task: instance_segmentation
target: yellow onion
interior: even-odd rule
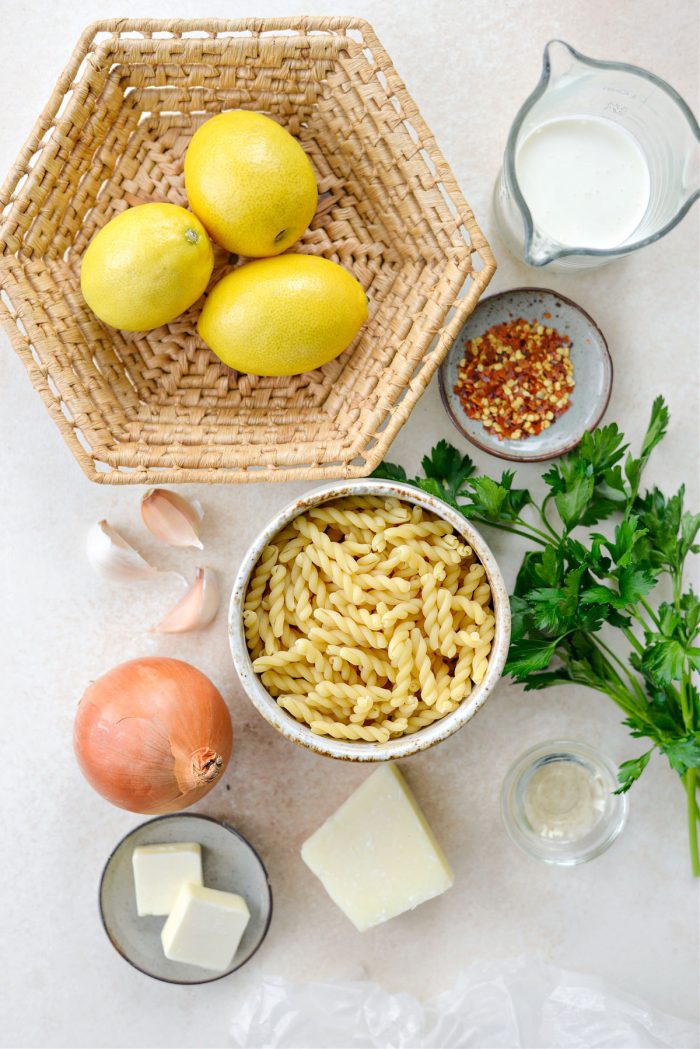
[[[209,678],[188,663],[179,660],[155,657],[137,659],[121,664],[90,685],[80,701],[74,727],[74,748],[81,770],[94,789],[114,805],[137,813],[162,814],[181,810],[202,798],[219,780],[230,758],[233,736],[231,718],[223,698]]]

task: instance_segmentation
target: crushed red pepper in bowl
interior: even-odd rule
[[[465,356],[459,363],[457,384],[454,389],[468,417],[479,421],[500,440],[506,439],[518,440],[537,435],[546,429],[570,407],[570,397],[575,385],[569,338],[553,329],[519,319],[494,325],[484,334],[465,343]]]

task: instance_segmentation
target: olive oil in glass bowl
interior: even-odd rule
[[[627,814],[627,796],[613,794],[618,785],[615,769],[607,759],[586,744],[565,740],[545,742],[523,753],[510,769],[504,781],[501,798],[502,815],[506,829],[513,842],[534,858],[553,865],[572,866],[585,862],[605,851],[622,830]]]

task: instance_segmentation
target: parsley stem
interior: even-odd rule
[[[680,617],[681,613],[682,574],[682,568],[681,570],[672,572],[674,605],[677,613]]]
[[[516,528],[503,524],[499,524],[485,518],[474,516],[467,519],[484,525],[490,527],[516,535],[528,540],[536,542],[543,546],[548,545],[550,541],[546,538],[539,538],[540,533],[538,533],[534,530],[525,522],[520,522],[526,527],[531,530],[524,532]]]
[[[596,642],[620,667],[629,681],[634,693],[642,704],[643,710],[646,710],[648,704],[647,699],[638,681],[632,675],[626,666],[604,642],[597,636]]]
[[[654,633],[654,629],[641,614],[640,611],[633,606],[629,606],[625,609],[640,625],[646,633]]]
[[[515,519],[518,524],[528,529],[534,535],[538,536],[547,544],[551,544],[551,537],[525,520],[518,515]],[[558,542],[560,537],[553,533]]]
[[[688,705],[687,696],[687,686],[690,678],[688,667],[685,661],[681,674],[680,689],[680,703],[684,724],[687,732],[690,733],[694,730],[692,713]]]
[[[537,509],[541,520],[553,538],[558,542],[560,541],[560,537],[553,527],[550,523],[546,515],[546,500],[542,505],[537,505]]]
[[[657,629],[660,629],[660,621],[658,617],[654,611],[645,599],[641,597],[640,603],[644,608],[652,621],[655,625]]]
[[[623,627],[622,632],[632,646],[640,655],[643,655],[645,650],[643,646],[628,627]]]
[[[683,776],[687,797],[688,826],[692,872],[695,877],[700,876],[700,857],[698,847],[698,813],[695,793],[696,789],[696,768],[688,768]]]

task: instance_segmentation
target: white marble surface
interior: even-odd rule
[[[668,1011],[693,1019],[698,1011],[698,891],[689,877],[683,793],[676,777],[657,759],[632,791],[629,826],[606,856],[575,870],[548,869],[522,855],[505,839],[496,802],[504,771],[523,748],[550,736],[579,736],[621,760],[637,753],[609,699],[574,688],[527,695],[505,682],[474,723],[435,750],[407,763],[406,772],[456,870],[456,887],[437,902],[361,936],[340,915],[299,861],[298,844],[367,773],[363,769],[326,762],[291,746],[263,722],[240,692],[231,666],[222,616],[202,637],[157,641],[143,633],[173,596],[158,582],[120,589],[96,581],[85,562],[82,545],[88,523],[105,516],[162,563],[175,564],[176,556],[155,547],[138,523],[139,490],[92,486],[73,461],[3,335],[0,368],[1,567],[3,854],[0,1007],[0,1040],[7,1046],[225,1046],[233,1007],[264,972],[295,978],[368,974],[391,988],[432,994],[472,961],[525,954],[600,976]],[[697,12],[693,0],[660,5],[654,0],[522,2],[465,0],[309,3],[312,13],[360,13],[372,21],[435,135],[497,253],[500,268],[491,289],[542,282],[573,297],[592,313],[608,337],[617,373],[608,418],[622,421],[632,442],[640,438],[652,398],[661,391],[672,406],[672,428],[648,475],[670,489],[685,480],[697,506],[698,211],[656,246],[597,273],[576,278],[529,271],[508,256],[493,228],[489,197],[512,116],[539,76],[541,49],[549,37],[560,36],[590,55],[639,63],[670,81],[694,105],[698,99]],[[88,681],[126,657],[157,651],[190,659],[212,676],[232,704],[238,744],[225,781],[199,809],[232,822],[258,846],[269,866],[275,893],[275,915],[269,939],[253,963],[236,977],[193,990],[157,984],[133,970],[112,950],[100,926],[96,902],[98,876],[110,848],[139,818],[109,807],[83,782],[71,755],[71,725],[76,702]],[[0,169],[7,170],[87,19],[119,15],[187,16],[295,13],[295,0],[259,0],[254,4],[169,0],[74,3],[4,0],[0,46],[0,82],[5,102],[0,141]],[[262,522],[304,485],[257,486],[198,491],[207,509],[206,556],[229,586],[242,551]],[[433,382],[393,447],[392,457],[412,467],[434,439],[452,433]],[[512,543],[496,538],[493,545],[511,582],[521,551]],[[534,467],[522,471],[529,482],[539,475]],[[481,467],[497,466],[477,453]]]

